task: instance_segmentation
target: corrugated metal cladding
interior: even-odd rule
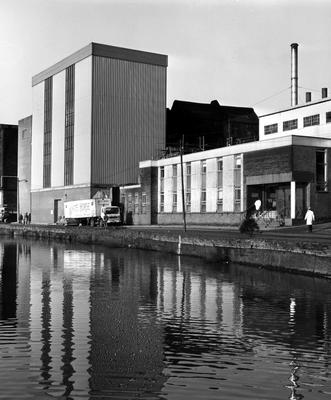
[[[166,67],[101,57],[93,57],[92,131],[92,147],[91,156],[92,160],[91,173],[92,184],[124,184],[137,182],[139,170],[139,161],[158,158],[161,150],[165,147],[165,133],[166,93]]]

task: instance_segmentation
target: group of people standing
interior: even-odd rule
[[[24,215],[20,214],[19,217],[19,223],[22,224],[30,224],[31,222],[31,213],[26,212]]]

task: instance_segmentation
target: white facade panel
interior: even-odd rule
[[[75,108],[74,131],[74,184],[89,184],[91,181],[91,118],[92,96],[92,57],[89,57],[75,64]]]
[[[207,195],[206,211],[209,212],[216,212],[217,208],[217,159],[213,158],[215,159],[211,159],[207,160],[207,165],[206,188]]]
[[[164,212],[172,212],[172,165],[169,165],[164,168]]]
[[[52,131],[52,154],[51,181],[52,187],[63,186],[64,184],[64,148],[65,126],[65,70],[53,77],[53,98]]]
[[[223,212],[233,212],[234,208],[234,157],[232,154],[231,156],[223,157]]]
[[[33,111],[32,128],[32,137],[31,170],[31,190],[37,190],[43,188],[43,147],[44,125],[44,81],[39,84],[32,87],[32,107]]]
[[[177,164],[177,212],[182,212],[183,210],[183,200],[182,195],[183,197],[182,190],[182,182],[181,167],[181,163]],[[184,175],[182,176],[184,177]],[[186,178],[182,178],[184,179]]]
[[[201,188],[201,161],[196,161],[191,163],[191,212],[200,212],[200,208]]]

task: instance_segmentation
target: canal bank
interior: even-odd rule
[[[264,231],[252,236],[241,234],[235,230],[220,229],[208,227],[191,227],[186,233],[178,227],[118,227],[108,228],[72,227],[37,225],[0,224],[0,234],[13,237],[36,238],[34,239],[64,241],[94,245],[103,245],[109,247],[124,247],[167,252],[184,255],[202,257],[211,261],[233,262],[306,274],[323,276],[331,279],[331,224],[316,226],[313,234],[307,234],[304,227],[288,228],[275,231]]]

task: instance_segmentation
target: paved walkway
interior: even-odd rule
[[[139,230],[156,231],[156,232],[165,231],[181,232],[182,234],[206,237],[210,239],[215,238],[254,238],[270,240],[284,240],[306,242],[313,242],[329,244],[331,245],[331,222],[327,223],[313,225],[313,232],[311,233],[307,231],[307,227],[304,225],[289,227],[280,227],[276,229],[262,230],[252,236],[240,233],[237,227],[192,225],[187,225],[186,233],[184,233],[183,226],[173,226],[165,225],[160,226],[156,225],[150,226],[126,226],[127,229]]]

